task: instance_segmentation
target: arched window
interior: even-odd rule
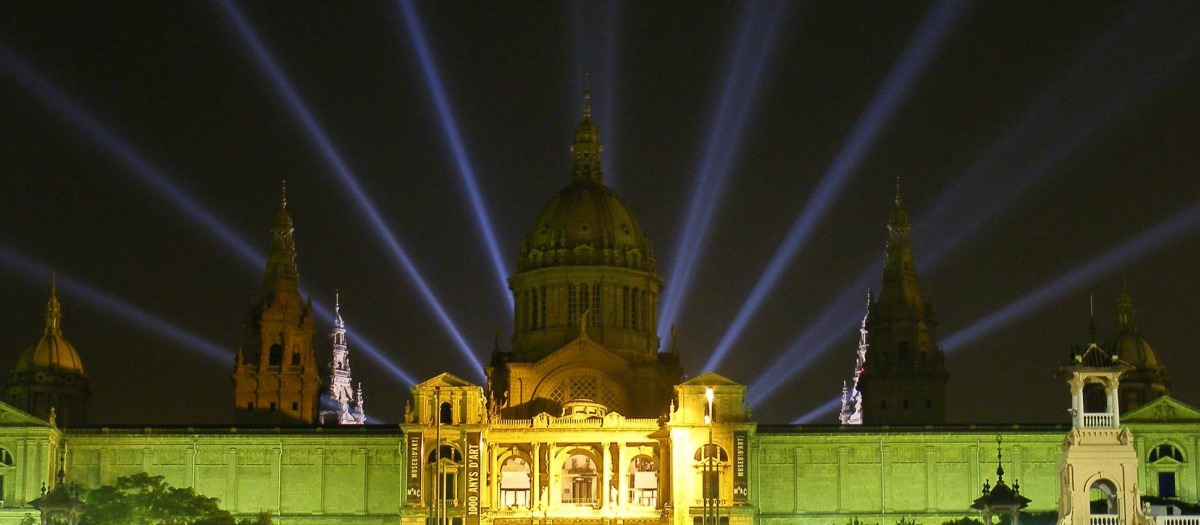
[[[503,462],[501,466],[500,491],[501,504],[506,507],[529,507],[531,499],[532,471],[528,462],[520,457],[511,457]]]
[[[562,503],[568,505],[594,506],[598,500],[597,466],[592,458],[585,454],[575,453],[564,462],[560,477],[562,494]]]
[[[721,446],[714,444],[701,446],[695,453],[696,468],[700,471],[701,485],[701,498],[712,501],[719,501],[721,492],[721,472],[728,467],[729,455]]]
[[[449,506],[458,506],[458,474],[462,464],[462,455],[456,447],[443,444],[427,456],[427,465],[430,470],[429,480],[431,485],[430,492],[435,495],[434,499],[440,499],[448,502]]]
[[[270,347],[269,352],[269,357],[268,366],[281,366],[282,362],[282,356],[283,346],[280,344],[275,344]]]
[[[1116,487],[1110,481],[1104,480],[1098,480],[1092,484],[1090,491],[1090,507],[1092,515],[1116,515],[1118,512],[1118,493]]]
[[[291,358],[291,365],[295,366],[301,364],[301,356],[298,348],[294,348]]]
[[[439,420],[441,424],[453,424],[453,405],[449,402],[442,402],[439,408]]]
[[[1177,448],[1170,444],[1165,443],[1156,446],[1152,449],[1149,455],[1148,462],[1153,463],[1169,458],[1181,463],[1185,461],[1182,452]]]
[[[651,457],[644,455],[633,457],[629,467],[629,493],[628,500],[631,505],[646,507],[655,507],[657,502],[658,480],[658,465]]]

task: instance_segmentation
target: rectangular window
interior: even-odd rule
[[[629,320],[628,316],[629,304],[629,287],[622,287],[622,292],[620,312],[621,322],[621,327],[627,329],[629,328]]]
[[[531,294],[526,294],[531,296],[531,302],[529,312],[530,319],[527,323],[527,328],[537,328],[537,320],[536,315],[539,310],[538,301],[538,296],[536,290]]]
[[[1162,498],[1173,498],[1177,497],[1176,492],[1176,487],[1175,472],[1160,472],[1157,474],[1158,480],[1158,496]]]
[[[639,329],[639,319],[638,298],[639,293],[636,289],[632,290],[632,295],[630,303],[631,307],[630,317],[631,321],[631,327],[634,331]]]
[[[546,326],[546,289],[544,285],[540,290],[540,310],[538,316],[538,327],[544,329]]]
[[[583,283],[580,286],[579,313],[581,316],[585,313],[590,314],[590,285]]]
[[[576,315],[576,285],[572,282],[568,287],[568,291],[567,326],[574,326]]]
[[[297,411],[299,410],[299,406],[298,402],[293,402],[292,405],[292,409],[293,411]]]
[[[248,402],[247,406],[247,410],[249,411],[253,411],[254,409],[254,403],[252,402]]]
[[[600,326],[600,320],[602,319],[601,312],[601,302],[600,285],[598,284],[593,285],[592,296],[592,312],[591,323],[595,326]]]
[[[275,411],[276,409],[276,404],[275,402],[271,402],[270,405],[270,411]]]

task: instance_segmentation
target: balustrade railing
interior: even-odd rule
[[[1115,415],[1110,413],[1083,413],[1083,424],[1084,428],[1114,428],[1116,425]]]
[[[1092,515],[1090,518],[1090,525],[1119,525],[1119,515]]]
[[[1152,517],[1157,525],[1200,525],[1200,515],[1177,515],[1173,516],[1158,516]]]

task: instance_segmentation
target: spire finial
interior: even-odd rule
[[[1097,330],[1094,314],[1094,294],[1089,294],[1089,327],[1090,343],[1095,345]]]
[[[61,306],[57,298],[56,272],[52,272],[51,295],[46,304],[45,317],[45,333],[61,333]]]
[[[998,463],[997,470],[997,477],[998,475],[997,485],[1003,483],[1003,478],[1004,470],[1002,466],[1002,436],[997,436]]]
[[[897,175],[895,183],[895,203],[897,206],[901,205],[901,179]]]
[[[583,119],[590,119],[591,115],[590,98],[590,89],[585,89],[584,95],[583,110]]]
[[[286,210],[287,201],[286,192],[286,179],[281,182],[281,209]]]
[[[340,313],[340,293],[336,288],[335,291],[335,315]]]

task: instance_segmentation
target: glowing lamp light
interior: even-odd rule
[[[485,375],[481,363],[407,253],[346,163],[342,158],[292,85],[256,34],[244,16],[231,0],[222,0],[220,4],[224,13],[247,45],[254,58],[283,97],[292,113],[316,145],[318,150],[340,180],[350,191],[359,209],[365,213],[370,224],[433,312],[435,317],[453,340],[456,347],[481,380]]]

